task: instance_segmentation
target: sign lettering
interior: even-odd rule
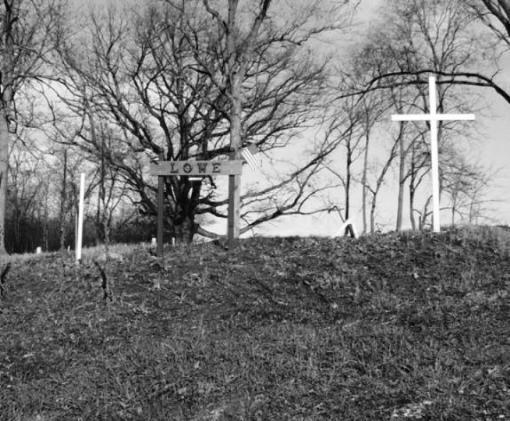
[[[230,175],[241,174],[243,161],[241,160],[227,160],[223,161],[161,161],[151,165],[150,170],[151,175],[160,176],[172,176],[183,175],[187,176],[210,175]]]

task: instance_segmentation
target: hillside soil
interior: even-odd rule
[[[463,420],[510,420],[510,234],[498,228],[450,230],[441,234],[409,233],[368,236],[357,239],[281,238],[254,238],[241,241],[233,251],[212,243],[167,249],[163,260],[154,257],[148,247],[139,246],[105,260],[89,257],[77,266],[71,257],[56,254],[10,259],[10,267],[3,280],[0,307],[0,420]]]

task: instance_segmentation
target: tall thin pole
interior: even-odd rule
[[[431,144],[431,166],[432,188],[433,216],[433,232],[440,232],[440,208],[439,204],[440,200],[438,157],[438,130],[437,107],[437,93],[435,79],[432,75],[429,79],[430,116]]]
[[[67,168],[67,149],[64,149],[63,155],[64,165],[61,194],[60,212],[59,217],[61,225],[60,230],[60,250],[63,252],[65,249],[66,225],[66,220],[65,216],[66,210],[66,202]]]
[[[229,175],[229,202],[227,228],[227,235],[229,247],[233,248],[240,234],[240,207],[241,201],[240,197],[241,187],[241,177],[239,174]],[[242,112],[241,91],[241,82],[239,73],[235,73],[232,77],[233,81],[232,85],[232,109],[230,135],[230,147],[233,152],[230,157],[231,160],[238,160],[240,156],[241,136],[241,116]]]
[[[85,173],[81,173],[80,180],[79,205],[78,219],[77,232],[76,257],[76,261],[80,262],[82,255],[83,230],[84,210],[84,205],[85,183]]]
[[[164,176],[159,175],[158,178],[157,215],[157,255],[162,258],[163,252],[163,234],[164,212]],[[160,154],[160,161],[164,160],[163,154]]]

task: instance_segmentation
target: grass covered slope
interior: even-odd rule
[[[441,234],[394,234],[364,237],[358,240],[301,238],[258,238],[241,241],[239,248],[230,252],[211,244],[171,250],[161,263],[144,248],[134,249],[119,259],[101,263],[114,301],[104,300],[99,268],[89,260],[77,268],[72,261],[55,255],[14,260],[5,281],[6,293],[0,304],[0,420],[180,420],[316,420],[325,419],[352,420],[510,420],[510,234],[501,230],[482,228],[474,230],[449,231]]]

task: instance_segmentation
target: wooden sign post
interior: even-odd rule
[[[164,228],[163,230],[164,216],[164,176],[158,176],[158,186],[157,207],[158,211],[157,218],[157,255],[162,257],[163,253],[163,234]],[[163,154],[160,154],[160,163],[164,160]]]
[[[475,114],[437,114],[437,100],[436,81],[434,76],[429,76],[429,94],[430,106],[429,104],[430,114],[416,114],[392,115],[392,121],[430,121],[431,143],[430,147],[431,153],[431,165],[433,204],[433,232],[440,232],[440,215],[439,200],[440,196],[439,181],[438,154],[438,122],[448,120],[475,120]]]
[[[207,161],[161,161],[151,165],[150,170],[151,175],[158,176],[158,188],[157,249],[158,256],[161,256],[163,252],[163,232],[164,198],[164,177],[169,176],[200,176],[229,175],[230,181],[233,177],[240,178],[242,171],[243,160]],[[235,223],[229,218],[228,223],[227,235],[229,239],[239,237],[239,222]],[[239,205],[238,201],[229,201],[229,214],[239,214]],[[229,192],[232,187],[231,181],[229,184]]]

